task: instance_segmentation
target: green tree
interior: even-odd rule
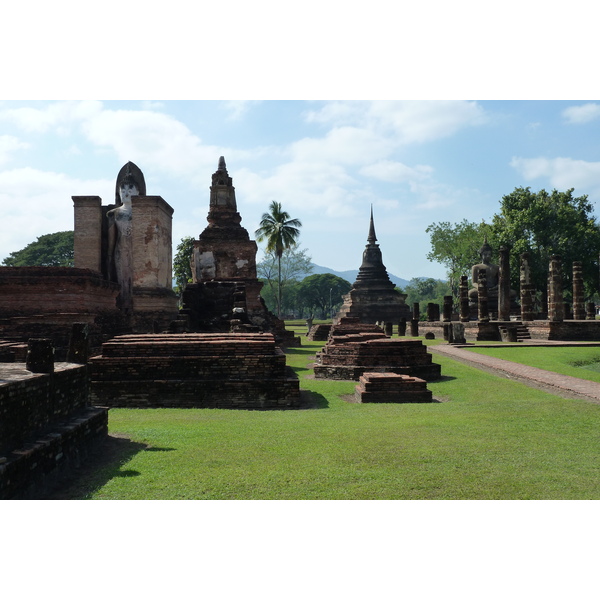
[[[491,245],[497,250],[494,244],[496,240],[489,225],[470,222],[465,219],[459,223],[453,225],[448,222],[432,223],[425,231],[430,234],[431,250],[427,255],[428,260],[432,262],[438,262],[445,266],[452,295],[457,298],[460,278],[465,275],[470,277],[472,266],[480,262],[479,251],[486,237]]]
[[[258,242],[267,241],[266,252],[274,252],[278,260],[278,284],[277,307],[278,317],[281,317],[281,258],[284,250],[295,247],[300,233],[299,229],[302,225],[299,219],[291,219],[289,214],[285,211],[283,211],[281,203],[273,200],[269,206],[269,212],[262,215],[259,227],[255,232]]]
[[[21,250],[12,253],[2,261],[2,265],[15,267],[32,266],[74,267],[74,231],[64,231],[55,233],[39,236],[36,241],[29,244]]]
[[[308,254],[306,249],[301,250],[294,246],[284,250],[280,258],[274,251],[267,251],[264,257],[257,265],[257,275],[265,284],[261,293],[268,307],[278,307],[279,290],[281,292],[281,312],[285,313],[289,309],[294,309],[294,295],[292,289],[296,283],[312,271],[311,258]]]
[[[492,230],[497,242],[511,248],[511,286],[518,290],[520,254],[527,251],[531,254],[530,262],[532,282],[542,294],[542,299],[546,297],[548,268],[550,257],[554,254],[561,255],[563,263],[563,279],[566,296],[569,297],[572,283],[572,261],[582,261],[584,282],[587,297],[591,298],[598,291],[598,259],[600,251],[600,228],[593,214],[593,207],[586,196],[575,197],[572,189],[562,192],[555,190],[549,193],[544,189],[534,193],[528,188],[520,187],[502,198],[499,214],[493,215]]]
[[[314,274],[307,277],[302,280],[299,285],[298,294],[302,297],[304,305],[310,309],[317,309],[321,311],[322,318],[327,318],[329,312],[333,312],[333,307],[340,307],[343,295],[348,293],[352,286],[349,282],[344,279],[329,273],[324,274]]]
[[[174,291],[180,295],[185,288],[187,283],[192,283],[192,277],[191,262],[194,245],[194,238],[190,236],[182,238],[176,249],[176,253],[173,260],[173,274],[175,281]]]
[[[442,305],[444,296],[453,294],[450,285],[446,282],[431,278],[413,278],[405,288],[403,293],[407,294],[406,303],[411,309],[414,303],[418,302],[420,307],[420,311],[422,319],[426,319],[426,304],[432,302]]]

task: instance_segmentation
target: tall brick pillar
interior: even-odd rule
[[[102,202],[100,196],[71,196],[74,203],[74,267],[91,269],[98,272],[102,272],[101,256],[102,252]]]
[[[477,286],[478,284],[478,318],[479,322],[489,322],[490,319],[489,314],[488,300],[487,285],[487,278],[486,269],[480,268],[479,272]]]
[[[584,296],[583,275],[582,271],[583,265],[581,261],[575,261],[573,264],[573,316],[574,320],[586,320],[586,313]]]
[[[548,278],[548,321],[561,322],[564,320],[564,308],[562,282],[562,258],[558,255],[554,255],[550,258]]]
[[[468,276],[461,276],[460,281],[459,287],[460,305],[460,322],[468,322],[470,319],[469,301],[468,294]]]
[[[451,322],[452,317],[453,301],[453,296],[444,296],[443,313],[443,322]]]
[[[413,319],[418,321],[420,318],[420,306],[418,302],[414,302],[416,303],[413,303],[413,312],[412,317]]]
[[[532,283],[531,285],[529,261],[530,257],[530,252],[525,252],[520,255],[520,289],[521,311],[521,319],[524,321],[531,321],[535,319],[534,304],[533,305],[535,291]]]
[[[509,249],[502,245],[499,250],[499,288],[498,311],[498,321],[510,321],[510,253]]]

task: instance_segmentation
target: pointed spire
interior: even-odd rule
[[[223,156],[222,156],[219,158],[218,169],[216,170],[221,171],[227,171],[226,166],[225,160]]]
[[[373,209],[371,204],[370,225],[369,232],[367,240],[370,244],[374,244],[377,240],[375,233],[374,223],[373,218]]]

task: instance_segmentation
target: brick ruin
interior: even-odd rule
[[[195,242],[191,264],[193,282],[187,285],[182,295],[182,308],[179,319],[185,320],[184,329],[194,332],[219,332],[236,331],[273,333],[279,343],[288,346],[300,345],[300,338],[285,330],[285,324],[268,311],[260,295],[263,284],[258,280],[256,268],[257,243],[251,240],[247,231],[241,224],[242,218],[238,211],[233,181],[228,173],[224,157],[220,157],[217,170],[212,176],[209,201],[208,224]]]
[[[432,392],[427,389],[427,382],[419,378],[391,373],[365,372],[359,379],[359,384],[355,389],[355,401],[359,403],[425,403],[433,401]]]
[[[596,319],[595,303],[585,303],[581,261],[574,261],[573,268],[572,306],[564,301],[564,288],[562,274],[562,259],[558,254],[550,257],[548,270],[547,313],[538,313],[535,309],[536,290],[530,278],[530,252],[520,254],[520,306],[516,302],[517,293],[510,289],[509,249],[500,247],[500,267],[490,263],[488,255],[485,262],[473,267],[473,276],[478,278],[469,292],[466,276],[461,277],[458,304],[460,309],[458,314],[451,314],[450,320],[463,322],[466,339],[482,341],[522,341],[530,339],[565,341],[600,341],[600,321]],[[445,323],[439,320],[439,305],[428,305],[427,321],[420,323],[421,332],[441,336]],[[492,287],[488,286],[488,269],[491,273]],[[491,249],[484,244],[481,251],[485,249],[490,253]],[[444,339],[448,339],[447,328],[443,333]]]
[[[0,267],[0,339],[25,342],[32,337],[51,337],[58,359],[64,358],[72,323],[86,323],[90,328],[92,346],[96,352],[103,340],[128,331],[151,332],[157,329],[166,329],[178,313],[177,298],[172,289],[172,245],[171,234],[173,209],[159,196],[147,196],[143,172],[131,161],[121,168],[116,180],[114,204],[103,205],[99,196],[73,196],[74,214],[74,268],[48,267]],[[126,193],[124,186],[127,182],[129,186]]]
[[[432,362],[432,358],[421,340],[410,340],[395,338],[388,338],[379,326],[362,323],[357,318],[342,318],[339,324],[333,326],[327,344],[317,353],[314,366],[315,378],[324,379],[358,380],[360,376],[366,372],[382,372],[413,376],[429,381],[441,378],[441,365]]]
[[[0,364],[0,499],[41,498],[75,467],[79,466],[95,448],[108,435],[108,409],[91,405],[88,393],[88,379],[86,366],[63,362],[53,363],[51,341],[46,339],[30,341],[28,354],[25,363]],[[41,369],[47,372],[33,372]]]
[[[207,334],[168,334],[119,336],[102,345],[102,356],[94,357],[89,360],[91,395],[92,402],[111,407],[146,408],[166,407],[189,408],[278,409],[301,408],[299,381],[291,369],[286,366],[285,354],[276,343],[273,335],[268,333],[255,333]]]
[[[89,269],[99,274],[105,280],[116,284],[117,293],[116,306],[130,331],[151,332],[157,328],[166,329],[171,321],[177,317],[178,299],[172,288],[172,221],[173,209],[161,196],[147,196],[144,174],[134,163],[128,162],[122,167],[117,176],[115,188],[115,203],[103,206],[99,196],[73,196],[74,210],[75,267]]]
[[[370,222],[366,248],[363,253],[363,258],[357,278],[348,294],[344,296],[343,303],[334,320],[334,324],[347,317],[356,318],[365,323],[388,323],[392,326],[409,321],[411,312],[409,307],[405,303],[406,295],[399,292],[390,280],[382,259],[382,254],[375,233],[372,208],[371,209]]]
[[[87,323],[90,329],[90,342],[94,350],[98,351],[103,340],[127,329],[127,324],[120,311],[116,309],[116,299],[119,292],[117,284],[106,280],[97,272],[90,269],[54,267],[0,267],[0,339],[25,343],[29,338],[50,337],[56,349],[57,360],[65,360],[72,323]]]

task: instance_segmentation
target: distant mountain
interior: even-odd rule
[[[340,272],[332,269],[311,263],[313,269],[311,274],[323,274],[330,273],[346,280],[352,284],[356,279],[358,274],[358,270],[349,270]],[[398,277],[388,272],[388,275],[391,281],[398,287],[402,288],[409,284],[409,281]]]

